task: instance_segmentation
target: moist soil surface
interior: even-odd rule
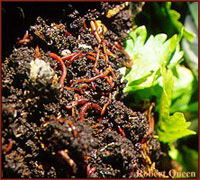
[[[132,62],[124,50],[123,41],[131,29],[134,17],[142,7],[142,3],[104,3],[99,3],[74,3],[67,3],[63,9],[64,15],[58,20],[56,14],[42,17],[37,15],[33,24],[29,26],[24,36],[18,39],[16,44],[12,44],[12,52],[2,61],[2,142],[3,178],[10,178],[84,178],[88,177],[105,178],[133,178],[139,175],[145,177],[161,177],[160,172],[154,167],[160,158],[161,153],[159,141],[154,138],[147,114],[132,109],[125,105],[123,90],[127,83],[119,72],[119,68],[132,66]],[[25,13],[26,7],[21,8]],[[38,8],[42,14],[42,8]]]

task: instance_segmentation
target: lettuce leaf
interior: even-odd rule
[[[183,113],[177,112],[176,112],[172,115],[170,115],[170,109],[172,96],[173,84],[174,80],[172,79],[174,78],[173,74],[171,70],[166,70],[165,66],[162,69],[163,89],[163,90],[161,98],[159,113],[159,121],[157,125],[157,132],[159,136],[159,140],[163,142],[163,143],[167,143],[171,144],[176,141],[176,140],[188,135],[197,134],[193,131],[188,129],[191,123],[190,122],[186,122],[186,120]]]
[[[165,3],[153,3],[157,9],[156,8],[156,13],[160,13],[161,16],[158,16],[151,18],[150,29],[148,27],[148,34],[145,26],[141,26],[132,31],[129,35],[129,37],[126,41],[125,49],[132,58],[133,60],[133,66],[129,69],[127,68],[124,72],[124,78],[128,80],[128,83],[124,91],[128,93],[127,98],[135,99],[131,102],[129,102],[129,106],[146,110],[145,103],[148,107],[148,102],[156,102],[156,111],[159,115],[159,119],[156,125],[155,130],[156,130],[160,141],[168,144],[171,148],[169,152],[170,157],[178,162],[183,167],[186,172],[188,170],[193,171],[193,167],[191,168],[187,163],[192,155],[191,165],[193,160],[195,161],[194,166],[196,167],[197,152],[186,147],[180,152],[180,147],[184,147],[182,145],[176,149],[174,145],[180,142],[177,140],[186,136],[196,134],[195,132],[198,126],[198,119],[192,119],[195,113],[198,112],[198,103],[196,100],[197,95],[195,94],[197,89],[195,86],[197,81],[191,71],[191,70],[182,65],[178,65],[183,61],[183,51],[180,50],[180,42],[183,36],[188,40],[192,41],[194,37],[194,34],[190,32],[184,27],[180,21],[180,15],[177,11],[171,10],[171,5],[170,1]],[[149,36],[149,32],[154,32],[150,34],[155,34],[161,32],[165,32],[166,34],[161,33],[161,34]],[[157,26],[151,26],[152,22],[159,22]],[[151,17],[152,13],[148,13],[148,17]],[[173,34],[179,32],[180,34],[172,36]],[[150,11],[155,14],[154,9]],[[163,21],[154,20],[158,18]],[[191,121],[187,123],[186,118]],[[145,24],[149,27],[149,22]],[[167,35],[172,38],[167,39]],[[186,112],[184,117],[182,112]]]
[[[183,28],[183,35],[187,40],[192,41],[193,41],[193,40],[195,36],[195,34],[187,30],[181,22],[179,21],[180,17],[180,13],[179,13],[176,11],[171,9],[171,2],[167,2],[165,5],[165,9],[168,16],[171,22],[176,28],[179,32],[181,32]]]
[[[170,144],[176,141],[176,140],[188,135],[197,134],[193,131],[188,129],[188,128],[191,124],[190,122],[186,122],[185,118],[183,114],[184,113],[177,112],[173,114],[173,115],[161,120],[158,126],[158,130],[157,131],[159,136],[159,140],[163,142],[164,143],[168,143]]]
[[[166,70],[166,69],[164,66],[162,69],[162,81],[163,85],[162,83],[163,91],[161,97],[160,107],[159,114],[159,118],[161,121],[166,119],[168,118],[170,114],[170,110],[172,95],[173,86],[174,82],[174,78],[173,74],[171,70]]]
[[[159,113],[159,120],[157,126],[157,132],[159,136],[159,140],[165,143],[171,144],[178,139],[188,135],[195,134],[195,132],[188,129],[190,125],[190,122],[186,122],[186,120],[183,114],[184,113],[176,112],[171,116],[171,107],[173,107],[173,112],[180,108],[179,103],[181,104],[179,98],[182,97],[182,102],[186,103],[186,107],[189,102],[192,94],[192,83],[193,77],[191,73],[188,69],[178,66],[183,59],[183,51],[180,51],[180,41],[184,32],[184,29],[181,30],[181,34],[172,36],[171,38],[167,40],[167,34],[159,34],[155,36],[151,35],[146,41],[147,35],[147,31],[145,26],[141,26],[129,33],[129,38],[127,39],[125,49],[128,54],[132,57],[133,61],[133,66],[126,71],[124,78],[129,81],[126,87],[125,86],[124,92],[128,92],[129,95],[134,95],[136,99],[136,103],[140,100],[144,100],[149,99],[153,96],[157,96],[157,104],[156,109]],[[177,100],[176,103],[171,106],[174,99]],[[176,86],[173,86],[174,80]],[[186,89],[190,90],[187,92],[184,90]]]
[[[194,81],[194,77],[191,71],[187,68],[185,66],[177,65],[176,68],[178,77],[174,77],[174,84],[172,100],[173,100],[172,106],[170,108],[170,112],[174,112],[179,111],[183,112],[192,110],[193,109],[187,109],[190,107],[191,103],[190,103],[192,95],[193,94],[195,89],[194,89],[193,85]],[[196,109],[195,107],[193,110],[193,111]]]
[[[164,66],[168,65],[170,68],[174,68],[176,64],[182,60],[183,53],[180,49],[179,43],[181,38],[181,36],[174,35],[174,36],[167,40],[167,34],[159,34],[155,36],[151,35],[146,42],[147,32],[145,26],[140,26],[129,34],[129,39],[127,39],[125,49],[128,54],[132,57],[133,61],[133,65],[129,72],[125,75],[125,79],[129,82],[123,92],[129,92],[154,86],[158,83],[158,79],[160,76],[160,67],[164,65]]]
[[[195,36],[195,34],[182,24],[181,14],[177,11],[171,8],[172,3],[170,2],[152,2],[150,3],[146,3],[144,7],[143,6],[143,10],[135,20],[137,25],[141,25],[145,24],[148,30],[148,34],[157,34],[162,33],[160,32],[167,34],[169,38],[170,37],[174,34],[178,33],[179,34],[183,29],[183,35],[187,40],[192,41]],[[184,5],[184,3],[173,3],[173,7],[180,10],[185,10]],[[198,3],[192,6],[196,7],[196,9],[192,8],[189,8],[193,11],[191,12],[195,12],[194,10],[198,9]],[[186,13],[185,11],[184,14]]]

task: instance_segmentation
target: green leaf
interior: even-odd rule
[[[130,57],[133,57],[136,53],[137,55],[138,50],[144,46],[144,42],[145,42],[147,36],[147,32],[145,26],[141,26],[139,27],[133,31],[131,31],[129,35],[129,39],[127,39],[125,43],[126,43],[126,49],[125,49],[127,53],[128,53]]]
[[[170,37],[174,34],[178,33],[178,34],[182,32],[183,30],[183,35],[187,40],[192,41],[195,36],[196,35],[192,32],[181,23],[180,18],[181,17],[180,13],[173,9],[171,9],[171,2],[154,2],[150,3],[146,3],[144,7],[142,12],[140,14],[135,20],[137,25],[141,25],[145,24],[148,30],[148,34],[156,34],[161,33],[161,32],[166,34]],[[173,3],[174,7],[176,6],[180,10],[184,9],[184,3],[180,4],[176,3]],[[197,8],[199,6],[197,5],[193,5]],[[196,14],[198,18],[198,12]],[[183,13],[186,14],[186,12]]]
[[[167,143],[171,144],[177,140],[178,139],[188,135],[195,134],[195,132],[188,129],[191,123],[186,121],[184,116],[183,113],[177,112],[170,116],[170,109],[172,96],[173,86],[173,78],[174,78],[173,74],[171,70],[167,70],[163,66],[162,70],[162,74],[163,90],[161,98],[159,113],[159,121],[157,127],[157,132],[159,136],[159,140],[163,142],[163,143]]]
[[[186,107],[187,108],[182,111],[187,111],[195,113],[199,114],[198,113],[198,101],[195,102],[190,104]]]
[[[156,85],[142,89],[139,89],[133,92],[134,93],[129,93],[130,96],[134,97],[134,104],[136,104],[140,102],[140,101],[144,101],[149,100],[153,97],[157,97],[157,101],[159,101],[160,98],[162,93],[162,87],[158,84],[156,84]]]
[[[162,79],[163,85],[162,83],[163,89],[162,95],[161,97],[160,108],[159,115],[159,119],[165,119],[169,117],[171,102],[173,86],[173,81],[174,79],[172,71],[170,70],[167,71],[166,68],[163,67],[162,70]]]
[[[129,92],[150,87],[158,83],[158,79],[160,76],[160,67],[164,65],[164,66],[168,64],[169,67],[172,68],[178,63],[182,60],[183,53],[179,47],[179,43],[181,36],[174,35],[174,36],[167,40],[167,34],[159,34],[155,36],[150,36],[148,40],[145,42],[147,36],[147,32],[145,26],[141,26],[136,29],[129,34],[129,38],[126,42],[126,46],[125,49],[128,54],[132,57],[133,61],[133,65],[129,72],[124,78],[128,80],[128,84],[124,90],[124,92]]]
[[[159,140],[163,142],[164,143],[168,143],[170,144],[176,141],[176,140],[188,135],[197,134],[193,131],[188,129],[191,123],[190,122],[186,122],[185,118],[183,114],[184,113],[177,112],[167,118],[162,118],[162,119],[159,124],[158,130]]]
[[[170,157],[174,160],[178,160],[179,152],[172,143],[170,146],[170,149],[168,153]]]
[[[177,65],[176,68],[178,75],[178,77],[174,77],[174,83],[173,94],[173,98],[172,96],[173,101],[172,105],[170,109],[171,112],[182,111],[188,111],[188,106],[189,108],[191,98],[194,91],[193,92],[194,88],[193,87],[194,77],[191,71],[187,68],[183,66]]]
[[[167,67],[170,69],[176,68],[175,67],[176,65],[181,63],[183,61],[183,57],[184,53],[183,51],[180,51],[180,45],[178,44],[176,48],[175,53],[174,53],[172,58],[171,58],[170,62]]]
[[[182,29],[183,31],[183,35],[187,40],[192,41],[193,41],[193,40],[195,36],[195,34],[187,30],[179,20],[180,18],[180,14],[176,11],[171,9],[171,2],[166,2],[165,7],[166,11],[171,22],[181,34]]]

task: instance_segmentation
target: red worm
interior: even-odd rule
[[[90,52],[86,53],[95,57],[97,56],[97,54],[92,52]]]
[[[92,57],[94,56],[87,55],[86,57],[91,60],[96,61],[96,58]]]
[[[30,42],[29,35],[28,31],[27,30],[23,38],[24,39],[19,40],[18,42],[19,44],[28,43]]]
[[[72,105],[74,103],[75,106],[79,104],[84,104],[88,102],[89,101],[85,98],[79,96],[79,94],[76,94],[74,95],[75,101],[72,101]]]
[[[39,50],[39,46],[37,45],[35,49],[35,58],[41,58],[41,54]]]
[[[97,113],[99,110],[101,113],[102,108],[97,104],[93,103],[91,104],[92,108],[96,109]]]
[[[108,49],[106,49],[108,55],[113,56],[111,57],[117,58],[118,56],[113,53]]]
[[[101,38],[100,38],[98,33],[97,33],[95,24],[92,20],[90,23],[90,24],[92,31],[94,35],[98,42],[99,43],[101,43]]]
[[[108,60],[109,62],[107,51],[105,44],[105,41],[103,41],[102,45],[103,43],[103,48],[105,55],[105,60],[107,66],[108,64]]]
[[[101,107],[97,104],[89,102],[86,103],[86,105],[85,103],[81,109],[80,114],[80,120],[83,121],[84,121],[84,117],[86,112],[89,108],[93,108],[97,111],[101,111]]]
[[[73,53],[72,53],[68,55],[62,57],[61,59],[64,60],[70,60],[76,53],[77,52]]]
[[[76,59],[81,56],[85,56],[84,55],[81,50],[80,52],[77,52],[74,56],[73,55],[69,61],[71,63]]]
[[[109,83],[111,87],[114,87],[114,81],[113,83],[111,79],[108,78],[110,77],[105,76],[107,77],[104,77],[108,83]]]
[[[110,67],[106,69],[104,73],[88,79],[85,78],[81,79],[74,80],[76,81],[70,85],[73,86],[74,83],[89,82],[95,81],[96,79],[100,78],[104,78],[108,75],[111,70]]]
[[[77,91],[81,90],[78,88],[66,87],[64,87],[64,89],[73,91],[77,90]]]
[[[82,84],[78,87],[82,89],[87,89],[89,85],[85,83],[83,84]]]
[[[91,109],[91,103],[89,102],[84,105],[82,107],[80,111],[80,120],[83,121],[84,121],[84,117],[86,112],[90,107]]]
[[[56,120],[54,121],[62,122],[65,120],[63,119],[65,118],[61,117],[53,120]]]
[[[102,115],[105,113],[107,106],[111,103],[111,99],[112,97],[110,92],[109,97],[109,99],[107,103],[103,106],[103,108],[101,112],[101,116]]]
[[[111,72],[114,80],[115,78],[116,80],[116,77],[113,69],[112,68],[111,66]]]
[[[126,57],[128,57],[128,62],[124,62],[124,65],[129,68],[133,65],[133,61],[127,52],[123,49],[121,50],[123,54],[125,54]]]
[[[114,47],[116,47],[118,49],[128,57],[129,62],[128,63],[126,62],[122,63],[125,64],[123,65],[129,68],[132,67],[133,63],[132,59],[131,58],[121,45],[120,46],[118,42],[114,42]]]
[[[119,126],[118,125],[118,129],[122,136],[125,137],[126,137],[124,130]]]
[[[87,169],[87,176],[89,176],[95,172],[96,170],[96,168],[95,167],[91,168],[90,167],[88,164]]]
[[[62,159],[66,159],[65,160],[72,168],[74,175],[77,171],[77,166],[75,162],[71,159],[66,151],[62,150],[57,152],[64,158]]]
[[[70,36],[72,34],[70,33],[66,30],[65,33],[66,37]]]
[[[92,87],[91,85],[92,90],[96,90],[96,86],[95,86],[94,82],[91,82]]]
[[[75,91],[79,91],[81,94],[85,94],[84,93],[83,89],[77,88],[68,87],[64,87],[64,89]]]
[[[53,58],[59,62],[61,66],[62,70],[62,75],[59,82],[60,82],[60,83],[64,88],[64,81],[67,75],[67,70],[65,65],[63,61],[59,56],[54,53],[50,53],[50,57]]]
[[[85,19],[83,17],[83,27],[86,31],[87,30],[87,26],[85,22]]]
[[[86,55],[82,53],[82,51],[78,52],[75,52],[70,54],[66,56],[64,56],[60,59],[65,60],[69,60],[70,64],[71,63],[76,59],[81,56],[85,56]]]
[[[9,144],[5,149],[6,154],[7,153],[12,149],[13,143],[11,139],[9,139]]]
[[[75,139],[76,138],[78,137],[78,133],[75,126],[74,125],[71,121],[66,119],[65,122],[66,123],[72,128]]]
[[[97,69],[98,59],[99,61],[100,49],[99,51],[100,45],[97,50],[97,54],[94,66],[94,68],[93,68],[97,74],[99,74],[99,70]]]
[[[74,107],[75,106],[79,104],[83,104],[83,105],[87,103],[89,101],[87,99],[83,98],[81,99],[79,99],[75,101],[71,101],[66,107],[67,109],[71,109],[73,106],[74,103]]]
[[[75,115],[75,109],[76,108],[72,107],[72,116],[74,119]]]
[[[124,48],[117,42],[114,42],[115,47],[121,50],[122,49]]]

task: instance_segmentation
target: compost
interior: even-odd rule
[[[148,115],[127,107],[123,101],[124,95],[122,91],[127,82],[123,80],[118,68],[125,67],[130,67],[134,64],[123,48],[123,41],[132,26],[133,18],[142,6],[142,3],[132,3],[128,2],[116,3],[93,3],[86,8],[81,9],[80,4],[74,3],[68,3],[66,18],[60,22],[55,22],[54,19],[37,18],[34,24],[29,27],[24,36],[18,39],[9,57],[2,60],[2,145],[3,177],[28,178],[85,178],[89,177],[102,178],[133,178],[138,176],[137,171],[144,177],[162,177],[155,165],[159,160],[161,152],[159,141],[153,137],[154,133]]]

